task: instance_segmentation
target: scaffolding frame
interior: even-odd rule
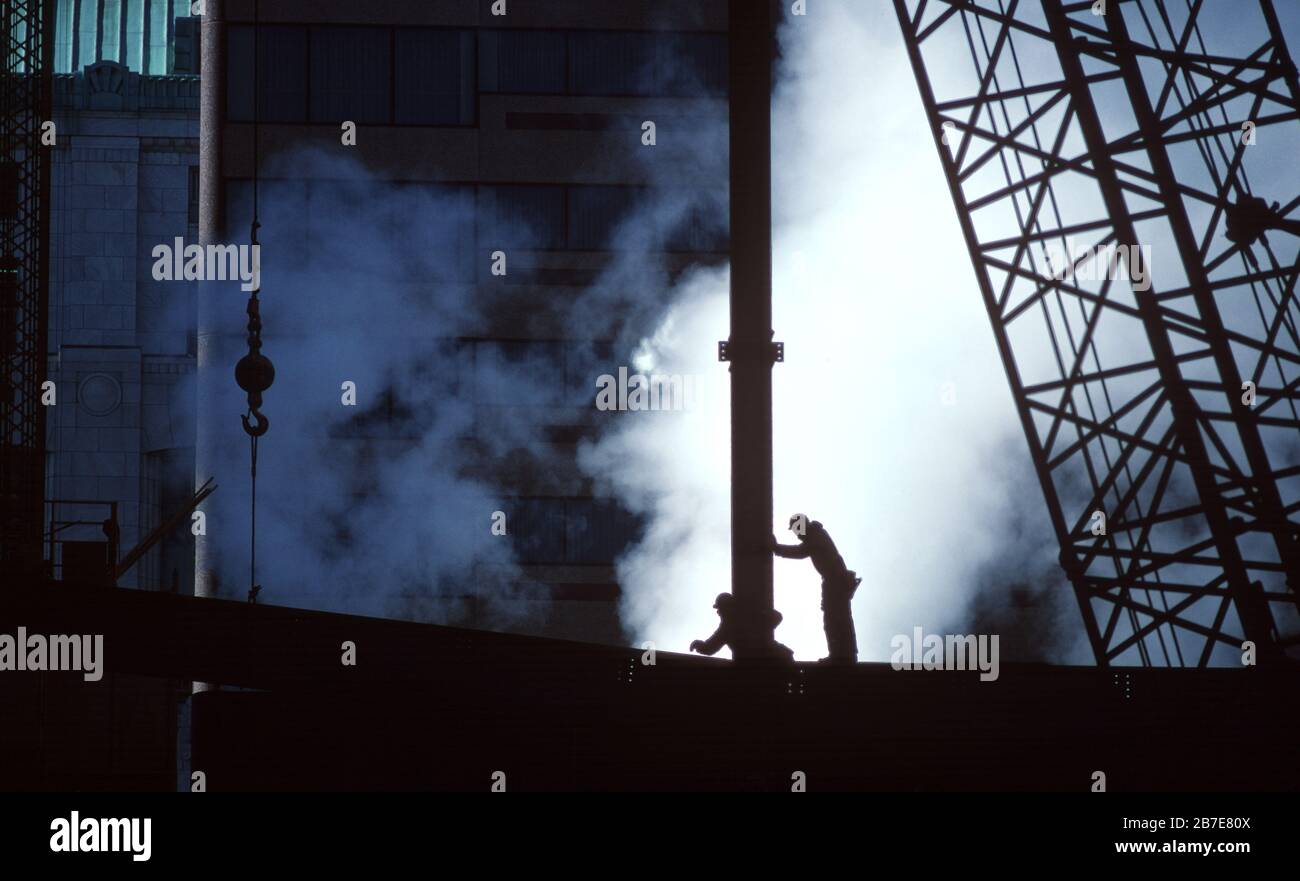
[[[17,576],[42,570],[46,414],[39,398],[47,370],[49,207],[51,148],[42,144],[43,124],[52,121],[52,84],[53,0],[1,0],[0,31],[4,60],[0,85],[0,570]]]

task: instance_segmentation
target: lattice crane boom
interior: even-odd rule
[[[1296,305],[1300,217],[1300,84],[1271,0],[1232,4],[1230,28],[1214,24],[1202,0],[895,0],[896,12],[1052,523],[1097,662],[1184,666],[1240,662],[1243,641],[1253,642],[1261,660],[1283,661],[1300,646],[1300,411],[1300,306]]]

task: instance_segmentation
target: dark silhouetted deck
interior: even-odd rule
[[[118,673],[219,682],[253,691],[209,691],[194,698],[193,768],[206,772],[209,790],[490,789],[493,771],[505,771],[508,789],[650,790],[789,789],[794,772],[804,772],[809,790],[1089,790],[1093,771],[1105,771],[1110,791],[1300,789],[1294,751],[1300,672],[1291,669],[1183,670],[1003,665],[997,682],[980,682],[976,672],[897,672],[885,664],[777,669],[746,668],[724,661],[659,651],[654,666],[643,665],[638,650],[129,590],[56,586],[0,592],[0,620],[45,633],[104,633],[107,669]],[[13,787],[51,788],[61,782],[54,741],[38,736],[44,718],[30,683],[58,676],[68,689],[94,689],[72,674],[3,674],[0,691],[8,706],[3,751]],[[342,667],[340,646],[345,639],[357,644],[357,667]]]

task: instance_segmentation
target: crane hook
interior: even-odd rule
[[[259,437],[267,433],[269,429],[269,419],[256,408],[250,408],[249,413],[253,417],[251,421],[248,414],[241,414],[241,418],[244,431],[252,437]]]
[[[262,352],[260,309],[257,293],[253,292],[249,299],[247,313],[249,317],[248,330],[249,352],[241,358],[235,367],[236,382],[247,394],[248,414],[241,415],[244,432],[255,438],[265,434],[269,428],[269,420],[259,411],[263,401],[263,393],[274,383],[275,371],[272,363]]]

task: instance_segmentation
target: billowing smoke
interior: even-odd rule
[[[272,426],[258,448],[257,579],[265,587],[264,602],[446,622],[509,626],[527,616],[531,607],[508,540],[490,529],[504,489],[484,476],[543,449],[538,436],[516,420],[479,420],[473,402],[536,397],[529,378],[540,384],[552,379],[521,365],[505,366],[486,358],[474,359],[455,339],[472,333],[482,320],[465,241],[474,221],[473,204],[461,194],[382,183],[355,162],[318,154],[297,154],[273,160],[261,193],[264,349],[278,371],[263,408]],[[211,538],[220,548],[222,594],[242,597],[248,588],[249,444],[237,418],[247,405],[234,383],[220,383],[220,400],[207,402],[220,441],[213,471],[222,476],[221,489],[207,506]],[[231,286],[220,314],[227,339],[239,340],[244,295]],[[250,213],[247,190],[228,209],[233,224]],[[224,351],[223,373],[244,353],[241,346]],[[273,179],[287,169],[312,185]]]
[[[273,430],[260,445],[258,469],[258,577],[268,602],[488,627],[539,630],[549,590],[527,581],[513,554],[530,527],[503,498],[514,495],[559,494],[585,477],[546,438],[557,409],[580,408],[598,433],[607,427],[594,405],[597,376],[646,365],[649,350],[640,343],[664,318],[668,292],[691,254],[714,251],[726,221],[726,118],[698,111],[686,100],[654,113],[660,145],[643,144],[640,129],[629,132],[620,164],[630,179],[646,184],[628,221],[611,230],[579,228],[594,242],[607,232],[614,259],[587,288],[540,303],[501,285],[488,269],[499,252],[511,273],[527,272],[537,231],[518,216],[490,208],[491,198],[403,186],[338,155],[299,153],[272,158],[262,188],[264,345],[278,372],[265,406]],[[231,477],[209,515],[220,524],[248,523],[248,444],[235,417],[245,407],[239,392],[226,384],[208,410],[227,412],[216,470]],[[242,596],[247,587],[248,534],[223,527],[218,537],[224,594]],[[458,338],[497,338],[502,334],[552,340],[561,358],[536,357],[522,344],[518,356],[459,345]],[[240,331],[234,291],[221,316],[228,339]],[[251,213],[247,188],[227,209],[232,222]],[[692,387],[697,408],[726,397]],[[357,407],[342,406],[343,382],[356,388]],[[496,510],[505,515],[506,536],[489,529]],[[226,352],[227,371],[243,351]],[[653,413],[667,426],[676,413]],[[684,65],[675,80],[693,76]]]
[[[887,4],[824,4],[804,17],[791,18],[781,30],[783,62],[774,108],[774,324],[787,360],[774,368],[775,499],[778,539],[793,542],[783,523],[798,511],[824,522],[849,563],[865,578],[853,604],[862,659],[887,660],[890,636],[921,626],[930,632],[970,632],[977,623],[997,625],[1008,658],[1088,661],[1073,597],[1055,562],[1055,544],[1021,432],[891,9]],[[716,342],[727,337],[727,274],[717,270],[694,273],[676,286],[663,319],[638,348],[643,363],[664,374],[700,372],[707,405],[671,419],[632,413],[583,453],[582,462],[650,523],[644,537],[619,561],[625,623],[635,637],[680,650],[715,627],[712,594],[729,588],[729,429],[726,368],[715,361]],[[825,655],[817,576],[806,562],[776,561],[776,605],[786,618],[776,635],[803,659]]]
[[[962,626],[979,591],[1052,599],[1060,593],[1041,510],[1002,375],[892,19],[885,12],[828,4],[783,29],[784,71],[775,106],[775,324],[789,356],[775,371],[776,504],[780,522],[797,509],[823,521],[865,581],[855,605],[862,656],[882,660],[894,633]],[[265,342],[278,374],[265,406],[273,429],[259,447],[258,579],[272,603],[496,626],[519,625],[530,607],[510,546],[486,528],[507,474],[525,460],[530,481],[558,467],[538,425],[516,417],[487,420],[482,401],[553,403],[560,382],[550,365],[493,364],[449,342],[489,326],[477,282],[487,252],[482,241],[468,277],[461,270],[476,207],[459,198],[382,182],[352,161],[296,154],[272,161],[262,190]],[[644,149],[630,139],[637,175],[652,187],[613,237],[614,263],[571,304],[537,311],[536,324],[562,327],[565,339],[606,341],[617,366],[692,380],[695,406],[686,412],[603,412],[594,414],[597,441],[580,451],[581,468],[646,523],[643,535],[617,564],[628,634],[676,650],[713,628],[712,595],[730,587],[728,377],[715,346],[728,335],[726,267],[675,272],[686,260],[666,254],[726,223],[727,128],[715,105],[696,114],[687,103],[658,116],[658,145]],[[236,418],[245,406],[239,391],[224,383],[209,412],[219,412],[221,490],[208,505],[214,540],[221,548],[222,594],[242,597],[247,585],[248,445]],[[777,566],[777,605],[787,617],[778,636],[805,658],[823,653],[816,578],[806,563]],[[243,295],[230,287],[221,330],[238,340]],[[228,206],[233,225],[249,211],[247,191]],[[357,407],[343,406],[344,382],[355,384]],[[224,353],[230,369],[243,346]]]
[[[600,432],[603,414],[594,409],[597,376],[646,365],[640,341],[662,321],[668,301],[656,294],[670,289],[684,250],[697,251],[725,223],[726,123],[677,114],[660,118],[660,134],[678,133],[679,142],[651,152],[629,137],[633,170],[649,184],[631,219],[611,232],[617,259],[573,299],[540,307],[489,276],[498,243],[528,242],[536,232],[518,218],[492,212],[460,190],[402,186],[347,158],[309,151],[273,157],[261,186],[263,351],[275,362],[276,378],[263,406],[272,430],[258,446],[256,579],[269,603],[504,629],[544,630],[549,589],[527,580],[514,555],[529,526],[507,500],[514,495],[565,494],[566,471],[582,481],[571,460],[546,441],[556,410],[580,408]],[[222,476],[221,489],[205,506],[219,554],[222,596],[243,597],[249,586],[250,445],[237,420],[247,403],[232,382],[219,382],[206,407],[219,438],[211,471]],[[464,338],[495,337],[496,308],[512,309],[507,332],[555,339],[566,352],[558,361],[525,347],[475,350]],[[218,372],[228,377],[241,354],[244,294],[231,284],[214,314],[226,346]],[[247,186],[230,199],[231,233],[252,210]],[[527,271],[526,246],[501,248],[508,272]],[[691,386],[693,405],[726,398]],[[492,530],[498,510],[505,535]]]
[[[274,422],[259,461],[259,577],[278,603],[506,627],[523,622],[531,605],[510,548],[485,528],[498,497],[572,466],[544,443],[540,422],[487,416],[483,401],[586,406],[595,438],[580,449],[578,463],[596,488],[642,518],[644,531],[617,563],[627,635],[678,651],[713,629],[712,595],[730,588],[728,374],[715,349],[727,335],[727,269],[684,256],[726,222],[727,132],[717,103],[665,102],[654,148],[630,139],[622,164],[649,186],[634,215],[614,231],[613,262],[580,296],[518,311],[540,334],[592,342],[591,362],[603,370],[689,378],[695,406],[683,412],[594,410],[595,384],[576,389],[549,364],[499,364],[466,355],[448,340],[493,333],[480,287],[456,271],[475,209],[453,195],[409,194],[349,163],[299,156],[282,159],[294,178],[338,181],[333,194],[314,186],[309,204],[288,183],[264,191],[266,341],[279,373],[266,407]],[[783,24],[780,78],[774,105],[774,326],[788,358],[774,368],[776,533],[787,542],[786,517],[800,511],[824,523],[864,582],[853,604],[862,659],[887,660],[892,635],[928,632],[997,633],[1005,659],[1089,662],[1074,596],[1056,563],[1057,548],[890,4],[824,3]],[[213,502],[227,595],[242,595],[246,579],[247,519],[247,442],[237,427],[243,398],[228,386],[215,406],[227,413],[221,473],[232,475]],[[816,576],[806,562],[776,562],[776,605],[786,618],[776,635],[803,659],[824,655]],[[339,406],[343,381],[356,382],[359,407]],[[483,273],[483,249],[470,276]]]

